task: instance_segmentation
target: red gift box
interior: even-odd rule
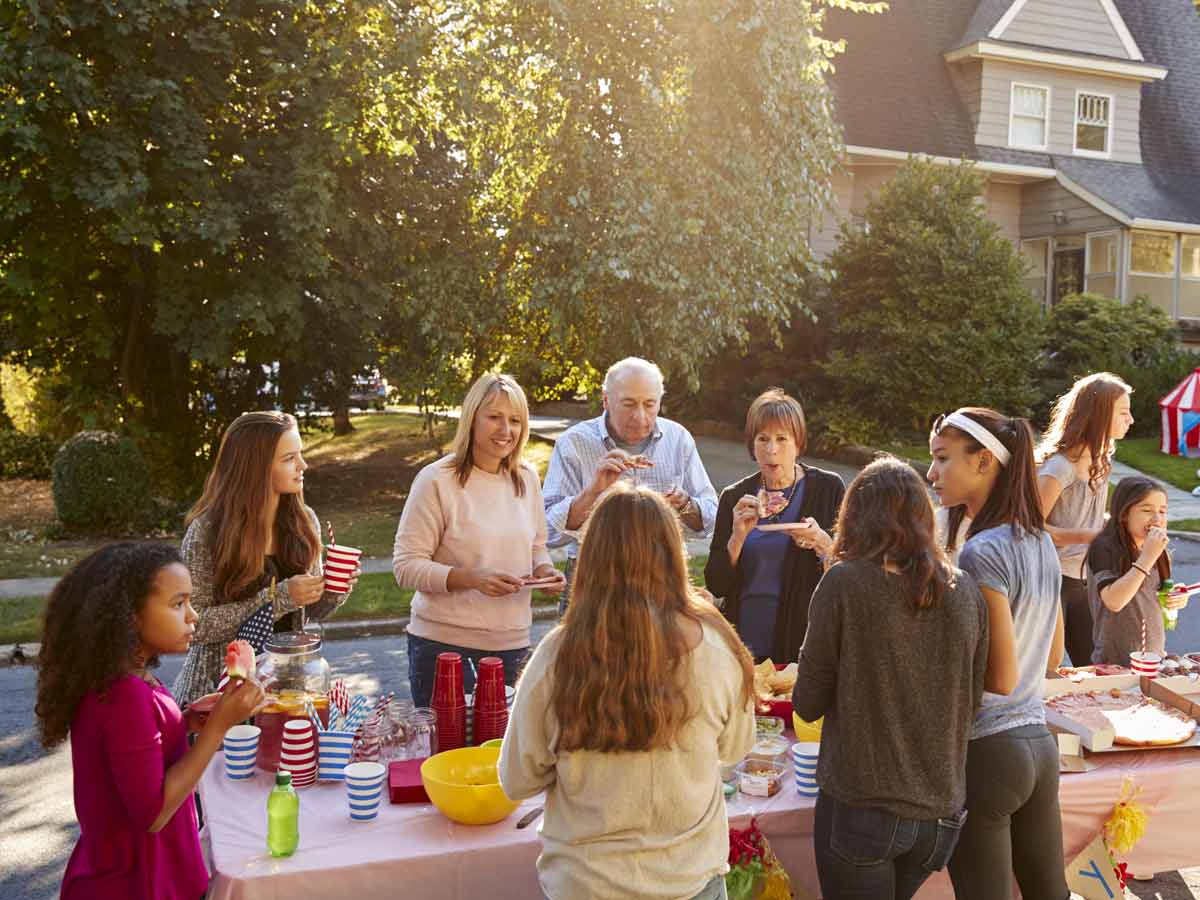
[[[430,803],[421,778],[420,768],[425,759],[391,761],[388,766],[388,778],[390,802],[394,804],[409,803]]]

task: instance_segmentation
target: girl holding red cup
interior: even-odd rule
[[[315,513],[303,501],[305,462],[296,419],[281,412],[253,412],[240,415],[226,430],[201,497],[188,513],[182,552],[193,582],[193,603],[199,615],[194,642],[172,689],[177,701],[185,705],[216,689],[229,641],[245,638],[258,650],[273,630],[294,630],[291,614],[304,607],[308,619],[323,619],[344,602],[349,593],[327,591],[322,574],[320,526]],[[354,570],[348,583],[352,589],[360,571]]]

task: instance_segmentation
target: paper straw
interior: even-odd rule
[[[329,543],[331,546],[336,544],[334,529],[331,521],[327,519],[327,531],[329,538]]]
[[[356,695],[353,700],[346,718],[346,722],[343,726],[343,730],[353,731],[357,731],[364,721],[369,711],[367,698],[362,695]]]
[[[1147,652],[1147,625],[1144,616],[1141,621],[1140,636],[1141,653],[1144,654]]]
[[[318,731],[322,731],[325,727],[321,721],[318,713],[313,702],[310,698],[306,698],[304,702],[306,713],[312,722],[314,727]]]
[[[335,706],[344,717],[348,712],[350,704],[350,698],[348,690],[343,680],[339,679],[332,683],[329,692],[329,698],[331,706]]]

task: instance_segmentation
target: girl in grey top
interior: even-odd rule
[[[199,615],[193,642],[171,692],[181,707],[216,689],[227,644],[249,625],[259,633],[293,628],[290,614],[306,606],[309,618],[320,619],[334,611],[348,595],[323,591],[320,530],[315,513],[303,503],[303,476],[307,465],[302,458],[302,443],[294,417],[280,412],[251,412],[238,417],[225,432],[202,496],[189,513],[181,553],[193,579],[191,602]]]
[[[1058,550],[1062,571],[1061,603],[1063,608],[1066,650],[1074,665],[1087,665],[1092,658],[1093,620],[1088,600],[1085,564],[1088,546],[1103,526],[1108,477],[1116,441],[1124,437],[1133,421],[1130,411],[1130,386],[1112,373],[1100,372],[1081,378],[1055,402],[1050,424],[1035,454],[1041,465],[1038,482],[1039,499],[1047,530]]]
[[[1162,654],[1166,648],[1163,612],[1157,598],[1159,587],[1171,575],[1171,565],[1167,549],[1167,495],[1161,484],[1144,476],[1124,477],[1113,492],[1111,518],[1088,552],[1089,596],[1095,621],[1095,647],[1091,662],[1129,666],[1131,653],[1142,649],[1143,626],[1146,650]],[[1188,602],[1184,594],[1168,604],[1175,609],[1182,609]]]
[[[955,535],[964,516],[971,520],[958,564],[975,579],[988,607],[990,634],[986,689],[968,747],[966,773],[967,819],[949,868],[957,896],[978,900],[1011,900],[1014,873],[1023,897],[1062,900],[1070,896],[1065,879],[1058,791],[1058,746],[1045,727],[1040,691],[1047,669],[1056,665],[1062,654],[1062,618],[1058,599],[1060,567],[1050,536],[1046,533],[1038,497],[1032,430],[1025,419],[1010,418],[986,408],[964,408],[935,421],[929,442],[933,459],[928,476],[943,505],[950,508],[948,535]]]

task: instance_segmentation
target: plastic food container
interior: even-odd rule
[[[760,736],[759,740],[755,743],[746,759],[771,762],[783,765],[787,763],[787,757],[790,746],[790,742],[782,736],[764,737]]]
[[[740,792],[749,796],[766,797],[774,796],[781,790],[786,773],[786,766],[773,762],[747,758],[735,768],[738,788]]]

